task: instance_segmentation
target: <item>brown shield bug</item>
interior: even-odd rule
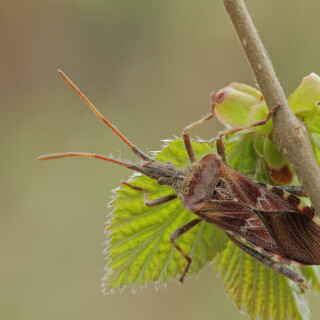
[[[66,75],[59,71],[60,75],[91,109],[144,163],[141,165],[128,163],[100,155],[75,152],[45,155],[37,159],[44,160],[76,156],[97,158],[124,166],[156,180],[161,185],[165,184],[173,188],[176,193],[153,200],[148,200],[148,190],[133,186],[126,182],[122,183],[132,188],[143,192],[145,205],[152,207],[179,198],[186,209],[199,216],[170,235],[170,242],[184,257],[188,261],[179,281],[183,282],[192,260],[179,246],[175,240],[199,223],[213,223],[219,228],[225,231],[232,242],[248,254],[268,267],[294,281],[299,285],[302,291],[307,288],[303,276],[284,265],[296,266],[320,265],[320,228],[313,220],[315,214],[313,210],[296,197],[303,195],[302,187],[274,187],[253,181],[226,164],[225,150],[222,137],[251,127],[265,124],[280,106],[273,109],[264,120],[242,128],[238,128],[220,133],[217,139],[217,146],[218,154],[209,154],[203,157],[200,161],[196,161],[189,134],[189,130],[212,118],[214,114],[214,96],[212,96],[212,109],[210,113],[200,120],[186,127],[183,133],[183,139],[191,164],[184,169],[179,170],[170,162],[163,163],[149,157],[135,146],[110,123],[93,105],[87,98],[71,81]]]

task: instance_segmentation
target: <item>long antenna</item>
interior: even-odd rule
[[[129,146],[134,153],[143,160],[146,161],[152,161],[154,160],[150,158],[134,145],[111,124],[98,110],[81,91],[61,70],[58,70],[59,75],[63,78],[68,85],[72,88],[89,107],[113,132],[125,143]]]
[[[38,160],[47,160],[60,158],[71,157],[87,157],[99,159],[115,163],[121,165],[125,167],[139,172],[144,173],[143,169],[140,166],[124,162],[108,157],[102,156],[102,155],[87,153],[70,152],[66,153],[58,153],[45,155],[38,157]]]

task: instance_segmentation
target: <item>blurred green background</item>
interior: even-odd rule
[[[119,155],[125,159],[135,159],[130,152],[92,113],[57,75],[56,70],[61,67],[112,122],[143,150],[158,150],[161,145],[160,140],[180,135],[185,126],[209,111],[210,93],[234,81],[256,85],[232,26],[220,1],[181,1],[78,0],[16,1],[0,2],[1,49],[0,54],[0,137],[1,141],[0,246],[1,253],[0,272],[0,319],[78,319],[244,319],[225,295],[223,287],[215,277],[212,265],[208,265],[198,276],[188,279],[183,286],[175,280],[155,292],[153,284],[134,294],[129,289],[104,296],[100,288],[105,262],[103,254],[105,236],[103,232],[112,188],[116,188],[121,180],[132,175],[127,169],[100,161],[73,158],[48,162],[37,162],[36,157],[43,154],[56,152],[79,151]],[[247,3],[287,94],[294,90],[304,76],[312,72],[320,73],[319,1],[252,1]],[[214,120],[191,133],[204,138],[212,138],[222,127]],[[316,319],[320,311],[313,296],[312,311]]]

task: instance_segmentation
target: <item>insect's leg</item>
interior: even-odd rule
[[[276,188],[281,189],[296,196],[301,197],[307,197],[307,196],[302,186],[278,186],[274,188]]]
[[[135,190],[138,190],[143,192],[144,196],[144,204],[149,207],[152,207],[172,200],[177,198],[177,195],[175,194],[169,195],[156,199],[152,200],[148,200],[148,190],[143,188],[138,187],[130,184],[126,182],[122,182],[122,185],[125,185]]]
[[[219,137],[216,139],[216,143],[217,151],[218,155],[221,157],[223,162],[226,162],[226,158],[225,147],[221,137]]]
[[[193,148],[191,144],[191,140],[189,135],[189,131],[193,128],[199,125],[212,118],[213,118],[214,114],[214,106],[215,108],[214,99],[214,94],[211,94],[211,112],[207,115],[198,121],[191,124],[186,127],[185,128],[183,132],[183,138],[186,150],[188,154],[189,158],[191,162],[195,162],[196,161],[194,152]]]
[[[307,197],[307,196],[302,186],[291,186],[285,185],[277,186],[273,186],[258,182],[259,185],[272,191],[280,195],[282,195],[280,191],[280,194],[278,191],[282,190],[295,196],[300,197]]]
[[[253,127],[260,126],[266,124],[274,114],[282,105],[279,104],[269,112],[266,118],[266,119],[260,121],[246,126],[242,127],[235,128],[230,130],[221,132],[218,137],[217,140],[217,150],[223,161],[226,162],[225,149],[224,145],[222,141],[222,137],[228,135],[233,134],[240,131],[249,129]]]
[[[178,229],[173,233],[170,236],[170,241],[175,248],[182,254],[187,261],[187,264],[182,275],[181,275],[180,279],[179,279],[182,284],[186,275],[188,271],[192,261],[191,257],[188,256],[175,241],[175,240],[188,231],[202,221],[201,217],[193,220],[187,224]]]
[[[241,249],[255,259],[271,269],[279,273],[293,281],[297,283],[300,288],[301,292],[304,293],[308,288],[303,277],[298,273],[287,267],[281,263],[272,259],[271,257],[267,257],[251,248],[240,242],[235,238],[231,235],[227,233],[228,236],[231,241]]]
[[[267,116],[266,119],[260,121],[246,126],[236,128],[226,131],[222,132],[219,134],[219,138],[221,138],[224,136],[231,134],[233,134],[240,131],[249,129],[253,127],[260,126],[266,124],[274,114],[282,105],[278,105],[270,111]]]

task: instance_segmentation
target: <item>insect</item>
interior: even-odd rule
[[[214,116],[214,95],[212,95],[211,112],[200,120],[186,127],[183,132],[183,139],[191,164],[183,170],[178,169],[170,162],[165,163],[154,160],[144,153],[134,145],[107,120],[63,72],[57,71],[67,83],[105,124],[142,160],[143,164],[133,164],[96,154],[71,152],[45,155],[37,159],[42,160],[69,157],[90,157],[112,162],[138,172],[156,180],[161,185],[168,185],[174,189],[176,193],[153,200],[148,200],[148,190],[134,186],[126,182],[122,182],[133,189],[143,192],[145,206],[152,207],[179,198],[186,209],[199,216],[170,235],[171,244],[183,255],[187,262],[180,279],[182,283],[193,260],[181,248],[176,242],[179,237],[201,222],[212,223],[225,232],[231,241],[245,252],[271,269],[296,282],[303,292],[307,287],[304,278],[298,273],[286,266],[297,266],[316,265],[320,264],[320,228],[313,220],[315,212],[295,196],[303,196],[303,189],[299,187],[272,187],[252,180],[227,165],[224,145],[222,140],[224,136],[267,123],[279,106],[269,113],[266,119],[248,126],[234,129],[220,133],[217,139],[217,154],[208,154],[199,161],[196,160],[189,134],[190,130],[210,119]]]

